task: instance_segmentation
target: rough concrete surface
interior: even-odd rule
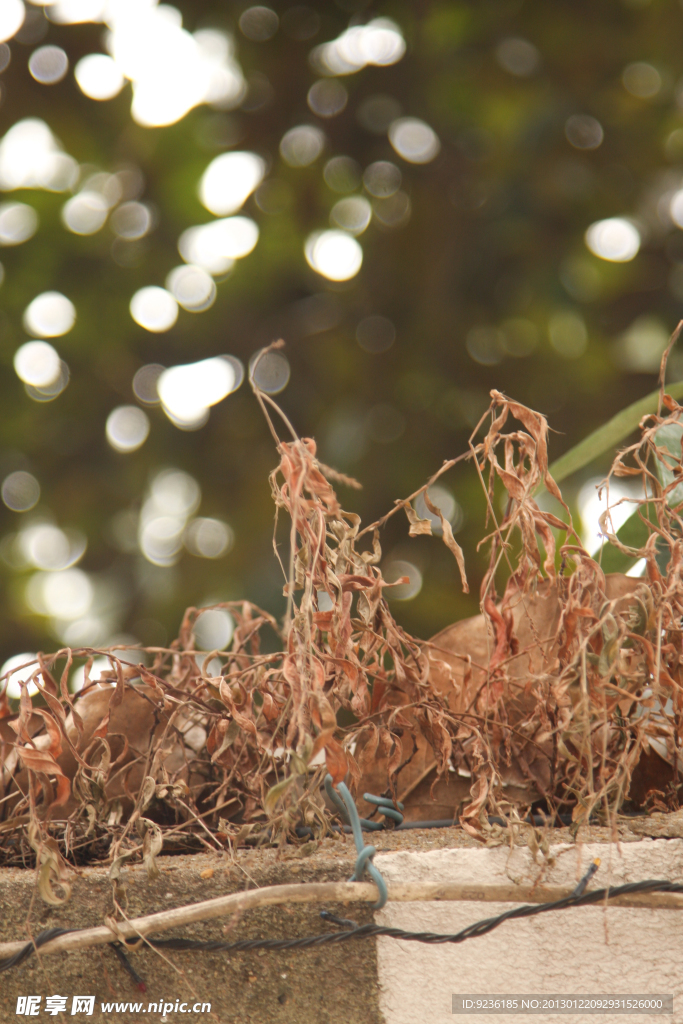
[[[474,1024],[501,1024],[505,1021],[568,1024],[573,1021],[609,1024],[616,1021],[683,1021],[683,974],[681,967],[683,916],[680,910],[607,906],[578,908],[505,923],[493,932],[458,945],[432,945],[378,938],[378,961],[381,1009],[390,1024],[443,1024],[469,1020]],[[683,839],[647,839],[616,845],[555,845],[551,847],[553,865],[535,863],[528,849],[441,849],[417,855],[406,852],[389,853],[377,861],[387,881],[459,881],[464,884],[532,883],[540,877],[549,886],[573,886],[596,855],[603,861],[595,881],[600,887],[653,878],[683,881]],[[541,995],[674,995],[674,1014],[661,1018],[638,1015],[499,1015],[452,1016],[452,994]],[[377,916],[378,922],[408,930],[455,933],[473,923],[511,909],[509,903],[389,903]]]
[[[210,1021],[297,1024],[373,1024],[382,1020],[378,1006],[375,942],[368,940],[345,946],[294,951],[227,953],[175,952],[162,954],[144,948],[129,955],[135,968],[147,983],[148,992],[143,996],[107,947],[68,954],[36,956],[0,977],[0,1022],[22,1020],[14,1014],[18,995],[69,995],[68,1019],[110,1021],[114,1024],[137,1024],[162,1019],[160,1013],[101,1013],[100,1001],[174,1001],[210,1001],[212,1014],[169,1014],[168,1019],[193,1024]],[[124,869],[121,879],[126,894],[119,899],[128,918],[208,899],[247,888],[297,881],[324,881],[348,879],[353,867],[352,847],[329,840],[315,857],[277,860],[276,851],[239,852],[234,861],[222,854],[157,858],[162,876],[151,882],[140,865]],[[29,919],[34,934],[48,927],[83,928],[101,924],[105,916],[113,913],[112,888],[105,869],[83,869],[74,882],[72,899],[62,907],[47,907],[35,893],[33,872],[7,868],[0,872],[0,937],[4,941],[24,937]],[[232,930],[229,938],[294,937],[330,930],[318,918],[320,906],[267,907],[249,912]],[[162,935],[207,939],[225,939],[226,919],[193,925]],[[70,1016],[72,995],[97,995],[94,1017]],[[360,921],[372,920],[372,911],[364,905],[353,906],[354,917]],[[331,905],[331,912],[346,914],[348,909]],[[212,878],[201,876],[213,868]],[[53,1020],[42,1012],[39,1019]]]

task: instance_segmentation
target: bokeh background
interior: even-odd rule
[[[0,486],[0,661],[64,645],[165,644],[173,640],[185,606],[247,598],[280,615],[283,579],[272,549],[273,510],[267,477],[277,461],[272,439],[244,376],[259,349],[282,336],[287,348],[257,364],[258,383],[274,395],[301,434],[315,436],[322,460],[361,481],[363,490],[340,487],[343,506],[370,522],[421,485],[443,460],[462,453],[493,386],[547,414],[554,429],[550,458],[557,457],[620,408],[654,388],[661,351],[683,311],[683,11],[675,0],[508,0],[273,3],[268,7],[204,0],[157,6],[150,0],[60,0],[51,6],[0,0],[0,263]],[[474,472],[463,466],[446,475],[432,496],[451,520],[466,557],[473,593],[463,596],[454,562],[438,539],[407,537],[407,523],[393,518],[382,535],[385,572],[412,580],[391,598],[399,621],[423,637],[476,610],[484,557],[474,549],[484,530],[484,504]],[[587,522],[595,510],[594,481],[607,462],[568,482],[566,491]],[[204,649],[226,642],[230,624],[215,618]],[[683,377],[683,364],[674,352],[671,376]]]

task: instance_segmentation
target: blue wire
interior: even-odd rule
[[[324,782],[327,794],[339,812],[342,818],[351,828],[358,855],[351,881],[361,881],[365,871],[375,883],[379,893],[379,899],[372,909],[381,909],[388,901],[388,891],[386,883],[380,872],[372,862],[377,849],[373,846],[365,845],[361,828],[382,829],[382,824],[360,819],[355,803],[345,783],[340,782],[335,791],[332,778],[328,773]],[[403,821],[402,816],[394,807],[393,803],[386,798],[375,797],[370,794],[364,794],[364,798],[377,805],[381,813],[396,820]]]

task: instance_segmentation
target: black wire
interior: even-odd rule
[[[0,961],[0,972],[4,971],[19,965],[31,955],[34,951],[53,939],[76,930],[72,929],[53,928],[42,931],[32,942],[30,942],[15,954],[7,959]]]
[[[615,887],[596,890],[580,895],[572,895],[551,903],[516,907],[497,916],[479,921],[456,933],[409,932],[402,929],[372,924],[357,926],[342,932],[327,933],[295,939],[245,940],[229,943],[219,941],[207,942],[180,939],[150,940],[153,946],[172,950],[239,951],[262,949],[293,949],[346,941],[350,939],[383,936],[430,944],[459,943],[471,938],[487,934],[508,920],[534,916],[551,911],[595,904],[621,896],[654,892],[683,893],[683,885],[666,881],[649,880]],[[324,910],[322,914],[328,920],[336,920]],[[353,923],[338,919],[340,923],[349,924]]]
[[[344,926],[347,930],[291,939],[252,939],[233,942],[183,939],[147,940],[153,947],[178,951],[233,952],[253,950],[283,950],[338,943],[353,939],[382,936],[431,944],[457,943],[487,934],[508,920],[531,917],[552,911],[592,905],[620,897],[643,893],[683,893],[683,884],[660,880],[649,880],[581,893],[581,887],[593,874],[597,866],[593,864],[571,896],[550,903],[519,906],[494,917],[481,920],[456,933],[410,932],[402,929],[373,924],[357,925],[350,920],[337,918],[325,910],[320,913],[322,918]],[[55,938],[74,930],[54,928],[40,933],[34,940],[13,956],[0,962],[0,972],[19,965],[38,948]],[[138,985],[144,983],[127,959],[123,948],[112,942],[113,950],[125,968]],[[138,942],[138,938],[130,940],[131,945]]]
[[[419,821],[405,821],[395,825],[389,825],[385,822],[377,823],[380,827],[372,831],[381,831],[394,832],[418,829],[422,830],[440,828],[454,827],[457,823],[453,818]],[[526,817],[522,822],[541,827],[553,820],[552,816],[546,816],[539,814],[533,814]],[[312,839],[316,837],[315,831],[307,826],[296,826],[295,833],[298,838]],[[510,824],[509,820],[499,816],[489,816],[488,820],[490,824],[497,824],[505,827]],[[566,826],[572,823],[571,815],[558,815],[554,817],[560,824]],[[335,832],[342,831],[350,835],[352,831],[351,826],[345,825],[341,826],[335,824],[330,827]]]
[[[644,893],[683,893],[683,884],[662,880],[647,880],[576,895],[581,883],[572,895],[550,903],[518,906],[495,917],[484,919],[469,926],[457,933],[410,932],[402,929],[373,924],[357,925],[353,922],[336,918],[327,911],[320,912],[324,919],[348,926],[347,930],[291,939],[251,939],[232,942],[183,939],[147,940],[152,946],[160,949],[213,952],[220,951],[233,952],[253,950],[283,950],[338,943],[353,939],[382,936],[430,944],[459,943],[471,938],[487,934],[508,920],[531,917],[552,911],[592,905],[620,897]],[[54,928],[43,932],[12,957],[0,962],[0,973],[21,963],[39,947],[70,930]],[[138,938],[130,940],[131,945],[138,942]],[[131,974],[137,980],[139,976]]]
[[[599,868],[601,862],[600,858],[596,858],[590,866],[588,870],[578,883],[571,896],[578,897],[584,893],[589,882]]]
[[[148,990],[143,978],[138,975],[126,954],[122,946],[118,943],[111,943],[110,947],[126,971],[132,978],[135,982],[139,990],[143,992]]]

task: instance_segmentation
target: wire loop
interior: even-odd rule
[[[351,828],[358,855],[354,872],[350,881],[361,881],[365,871],[376,884],[379,894],[379,899],[372,909],[381,909],[386,903],[388,899],[388,891],[386,883],[382,875],[372,862],[376,851],[374,846],[365,846],[362,834],[362,824],[354,801],[345,783],[340,782],[335,790],[333,783],[332,776],[328,774],[325,778],[324,783],[327,794],[338,810],[342,818]]]
[[[386,797],[376,796],[370,793],[364,793],[363,797],[365,801],[376,806],[379,813],[399,825],[403,824],[403,816],[404,804],[400,802],[395,803],[390,798]],[[386,828],[386,823],[382,822],[376,822],[365,819],[361,819],[361,825],[364,829],[378,831]]]

